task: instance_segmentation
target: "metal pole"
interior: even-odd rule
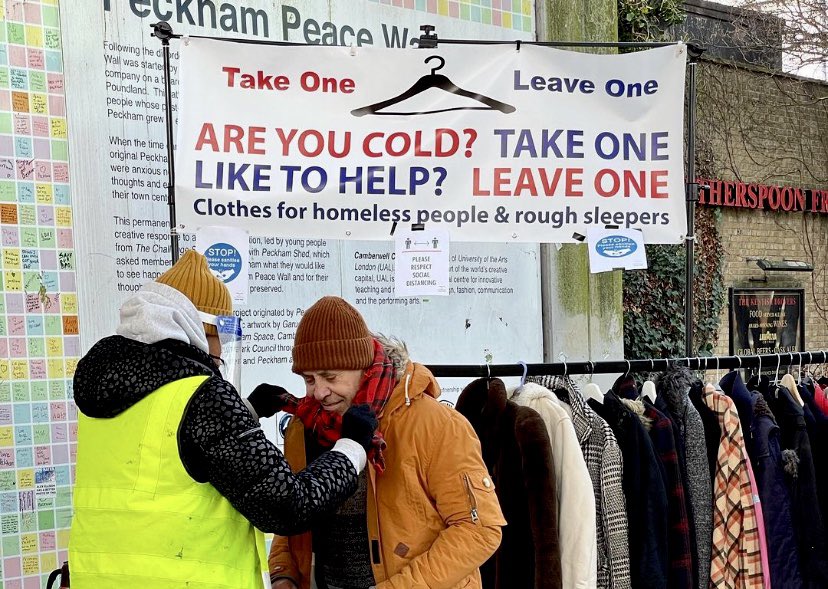
[[[539,46],[546,47],[562,47],[581,48],[585,47],[604,48],[647,49],[675,45],[679,43],[678,41],[660,42],[604,42],[548,41],[501,40],[479,39],[455,39],[439,38],[431,32],[436,28],[432,25],[423,25],[419,27],[426,32],[415,40],[419,48],[436,48],[438,43],[468,45],[506,45],[510,44]],[[185,35],[193,39],[209,39],[236,43],[269,46],[285,46],[326,47],[322,44],[313,44],[294,42],[254,39],[223,37],[199,35]],[[181,34],[172,34],[171,38],[179,39],[185,36]]]
[[[694,271],[695,236],[695,206],[698,199],[698,185],[696,181],[695,158],[696,93],[696,72],[697,60],[701,53],[696,47],[688,46],[690,60],[688,68],[689,81],[688,90],[688,111],[687,115],[688,125],[686,200],[687,229],[685,239],[685,252],[686,256],[685,275],[685,353],[688,357],[694,355],[694,345],[693,341],[694,329],[694,297],[693,293]]]
[[[172,27],[166,22],[159,22],[152,25],[154,31],[152,35],[162,41],[165,100],[168,167],[168,182],[167,191],[168,199],[172,264],[177,263],[179,256],[179,236],[177,230],[175,202],[174,148],[174,139],[170,66],[170,39],[174,37]]]

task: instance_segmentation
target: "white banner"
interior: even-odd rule
[[[184,230],[211,224],[243,227],[253,234],[342,239],[386,239],[394,223],[424,223],[450,229],[454,241],[495,241],[568,242],[591,227],[610,225],[642,229],[648,243],[679,243],[685,228],[683,172],[683,123],[685,46],[677,45],[626,55],[592,55],[535,46],[443,46],[433,50],[394,51],[351,47],[271,47],[192,38],[183,44],[176,170],[179,220]]]

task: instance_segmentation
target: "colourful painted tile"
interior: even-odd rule
[[[49,382],[49,391],[48,398],[53,401],[57,400],[61,400],[66,398],[66,392],[65,381],[58,380],[54,380]],[[74,339],[72,338],[66,338],[69,339]]]
[[[42,16],[43,24],[48,27],[58,28],[60,23],[59,20],[59,13],[57,7],[42,6]]]
[[[25,32],[24,25],[8,21],[6,23],[7,38],[9,43],[20,45],[25,45]]]
[[[13,401],[16,403],[27,403],[31,400],[30,393],[30,382],[16,382],[12,384],[12,389]]]
[[[35,337],[30,337],[29,336],[27,346],[30,358],[40,358],[45,356],[45,346],[43,338]]]
[[[21,203],[34,203],[34,189],[33,184],[26,182],[17,182],[16,188],[17,196],[17,200]],[[36,212],[34,207],[27,207],[31,212],[31,223],[28,222],[24,223],[23,220],[29,218],[24,216],[23,212],[21,212],[21,225],[32,224],[36,224]],[[27,206],[26,204],[22,204],[21,209]]]
[[[30,47],[43,47],[44,43],[44,37],[43,28],[39,26],[27,25],[25,27],[25,33],[26,45]]]
[[[39,160],[48,160],[50,157],[50,145],[48,139],[37,138],[33,138],[33,145],[34,157]]]
[[[63,66],[61,53],[59,51],[45,50],[46,64],[46,70],[49,72],[54,72],[59,73],[63,71]]]
[[[48,316],[45,319],[45,335],[62,335],[62,325],[60,317]]]
[[[55,29],[47,28],[45,31],[45,40],[44,44],[47,49],[54,50],[59,50],[61,47],[61,35],[59,29]],[[53,51],[57,55],[56,59],[60,57],[59,51]]]
[[[52,148],[52,158],[55,160],[64,161],[68,161],[68,142],[59,140],[53,140],[51,144]]]

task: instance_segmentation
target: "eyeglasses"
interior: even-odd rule
[[[209,356],[220,368],[225,366],[225,362],[220,356],[216,356],[211,354],[208,354]]]

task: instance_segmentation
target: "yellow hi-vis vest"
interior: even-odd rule
[[[70,536],[69,555],[72,589],[103,589],[135,586],[144,589],[260,589],[270,586],[263,535],[210,484],[198,483],[186,472],[179,455],[178,433],[185,410],[191,398],[207,377],[201,376],[182,379],[163,386],[118,416],[106,420],[79,416],[78,448],[74,494],[74,516]]]

